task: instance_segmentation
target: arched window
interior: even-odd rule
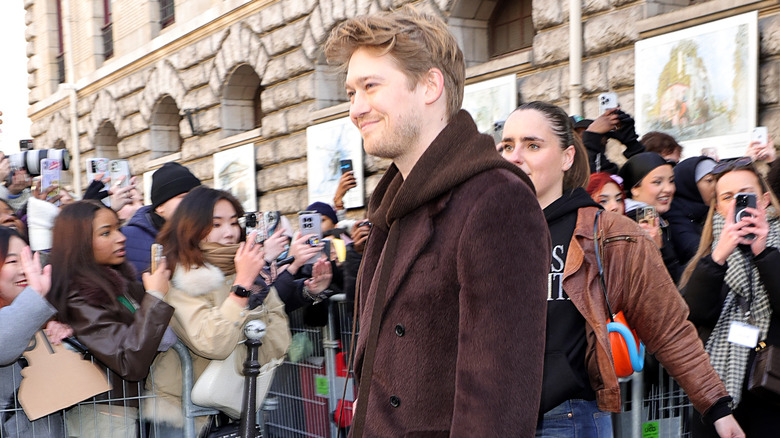
[[[119,159],[118,148],[118,139],[116,130],[110,121],[105,121],[99,127],[95,135],[94,144],[96,157],[112,159]]]
[[[519,50],[531,47],[533,42],[534,30],[532,15],[532,4],[531,0],[516,1],[506,0],[499,3],[493,11],[488,25],[489,33],[489,49],[491,57],[499,56]]]
[[[450,29],[456,38],[463,51],[467,67],[480,64],[488,61],[492,58],[530,47],[533,41],[534,31],[532,16],[532,0],[512,0],[494,1],[472,0],[459,0],[453,5],[448,23]]]
[[[257,128],[261,126],[262,114],[260,99],[261,90],[259,77],[252,67],[246,64],[241,64],[230,75],[224,88],[221,105],[222,127],[223,136],[226,137]]]
[[[179,123],[181,119],[178,106],[171,96],[167,95],[159,100],[155,105],[152,111],[150,131],[151,131],[151,143],[152,159],[156,158],[180,151],[182,141],[179,130]]]

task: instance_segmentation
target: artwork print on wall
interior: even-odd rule
[[[702,147],[717,147],[721,158],[742,155],[749,142],[749,135],[756,122],[757,57],[758,51],[757,12],[751,12],[639,41],[635,46],[635,101],[636,129],[640,136],[649,131],[660,131],[671,135],[685,147],[684,156],[700,155]]]
[[[364,206],[363,154],[361,134],[348,117],[310,126],[307,131],[308,203],[320,201],[332,205],[334,196],[341,176],[340,161],[347,159],[351,160],[357,185],[346,193],[343,199],[345,208],[358,208]]]
[[[257,196],[255,166],[254,144],[248,144],[225,150],[214,154],[214,188],[228,191],[236,197],[247,212],[257,211]]]

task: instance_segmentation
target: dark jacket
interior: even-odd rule
[[[120,230],[126,237],[126,258],[134,267],[136,271],[136,277],[139,282],[143,272],[149,269],[151,262],[151,246],[154,242],[159,231],[153,224],[150,215],[153,213],[152,206],[144,206],[137,210],[128,223]]]
[[[137,397],[139,385],[137,383],[146,377],[166,328],[174,312],[174,308],[161,300],[146,292],[140,283],[127,281],[110,268],[115,273],[113,281],[116,286],[117,298],[96,287],[73,287],[68,296],[67,311],[59,313],[65,322],[71,326],[77,339],[86,347],[91,355],[101,363],[109,368],[110,383],[113,389],[106,394],[110,397]],[[138,308],[133,312],[116,299],[122,295]],[[132,400],[127,404],[138,407],[138,400]],[[104,393],[99,399],[106,398]]]
[[[358,394],[359,404],[367,405],[366,437],[438,436],[532,436],[536,427],[542,378],[547,276],[550,259],[550,240],[547,226],[526,174],[496,154],[491,136],[479,134],[470,114],[461,110],[426,150],[405,180],[393,164],[378,184],[369,203],[368,216],[373,225],[363,256],[359,284],[360,333],[357,344],[355,367],[361,390],[366,378],[372,378],[371,395]],[[373,376],[363,376],[364,357],[376,295],[379,288],[385,289]],[[392,226],[392,235],[400,239],[395,253],[383,253]],[[392,263],[388,284],[379,285],[379,275],[384,263]]]
[[[655,244],[637,224],[624,216],[604,211],[599,218],[599,235],[603,243],[604,275],[610,303],[614,312],[623,311],[628,323],[669,373],[684,389],[696,409],[705,414],[719,399],[729,395],[713,368],[693,325],[687,319],[689,310],[667,272]],[[596,392],[599,408],[606,411],[621,412],[620,389],[613,365],[607,330],[607,309],[604,295],[599,284],[593,237],[596,207],[581,208],[566,260],[563,285],[572,301],[587,321],[588,351],[586,355],[591,385]]]
[[[670,210],[662,216],[669,224],[671,242],[680,264],[684,266],[696,253],[701,238],[702,228],[710,207],[704,203],[695,180],[695,169],[700,161],[709,158],[700,156],[687,159],[682,161],[674,168],[676,191],[672,201]]]
[[[728,264],[720,265],[713,261],[710,254],[701,258],[682,292],[690,308],[690,314],[689,318],[699,329],[703,342],[708,339],[718,320],[728,293],[729,288],[725,281]],[[753,260],[769,296],[769,300],[773,311],[767,335],[767,345],[780,345],[780,268],[780,250],[769,246],[765,251],[758,255]]]

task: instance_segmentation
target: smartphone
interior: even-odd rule
[[[752,215],[746,211],[746,208],[756,208],[757,204],[757,198],[755,194],[751,193],[737,193],[735,197],[735,208],[734,219],[735,223],[740,222],[743,217],[752,217]],[[752,233],[745,236],[748,241],[753,241],[756,236]]]
[[[268,211],[263,213],[264,220],[266,232],[268,237],[272,236],[277,230],[280,224],[280,219],[281,215],[280,211]]]
[[[314,237],[309,238],[308,242],[310,246],[318,246],[322,240],[321,221],[321,216],[319,213],[312,211],[302,211],[298,213],[299,224],[299,228],[302,235],[314,235]],[[319,258],[319,253],[307,261],[306,264],[315,263]]]
[[[248,236],[253,232],[257,232],[255,239],[255,243],[262,243],[267,239],[268,235],[266,231],[265,222],[263,213],[257,212],[245,213],[241,219],[240,217],[239,223],[245,230],[245,235]]]
[[[599,109],[599,114],[602,114],[608,110],[618,107],[618,98],[617,93],[614,92],[600,93],[598,97]]]
[[[104,177],[110,176],[109,171],[109,159],[105,158],[86,158],[86,164],[87,186],[95,179],[95,175],[102,173]],[[105,205],[110,207],[110,197],[106,196],[102,201]],[[109,184],[104,184],[104,188],[107,192],[110,189]]]
[[[638,207],[637,212],[636,219],[637,223],[641,223],[645,224],[654,225],[655,224],[656,212],[655,207],[651,206],[647,206],[643,207]]]
[[[151,259],[150,272],[153,273],[157,270],[161,259],[163,255],[163,244],[153,243],[151,246]]]
[[[353,171],[353,167],[352,160],[350,159],[342,159],[344,160],[340,160],[340,166],[342,176],[343,174],[348,172]]]
[[[757,141],[762,146],[768,144],[768,128],[765,126],[758,126],[753,129],[751,135],[751,142]]]
[[[106,176],[109,176],[109,159],[105,158],[86,158],[86,172],[88,181],[90,182],[94,179],[96,174],[102,173]]]
[[[41,160],[40,166],[41,172],[41,191],[53,185],[59,185],[61,181],[61,175],[62,165],[60,160],[56,159],[50,159],[46,158]],[[59,195],[59,187],[51,192],[46,197],[47,201],[58,195]],[[58,200],[54,205],[61,205]]]
[[[121,183],[117,186],[121,188],[129,186],[131,176],[129,164],[128,160],[111,160],[109,163],[109,175],[111,179],[112,184],[117,185],[115,183],[121,179]]]

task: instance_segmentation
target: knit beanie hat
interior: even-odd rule
[[[694,175],[695,182],[699,183],[698,182],[707,175],[713,170],[717,163],[712,158],[706,157],[708,158],[702,158],[697,164],[695,168]]]
[[[631,157],[623,166],[618,173],[623,180],[626,197],[632,198],[631,189],[640,184],[643,178],[649,173],[656,168],[663,165],[673,165],[673,163],[667,161],[660,155],[654,152],[642,152]]]
[[[329,205],[323,202],[314,202],[305,209],[309,211],[314,211],[328,218],[333,222],[334,226],[338,222],[338,218],[336,213],[333,208]]]
[[[194,188],[201,185],[201,181],[190,172],[187,168],[176,162],[169,162],[153,173],[151,192],[152,208],[154,209],[172,198],[184,193],[188,192]]]

